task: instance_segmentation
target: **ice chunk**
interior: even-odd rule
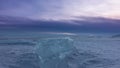
[[[66,37],[64,38],[49,38],[40,40],[37,42],[36,49],[35,50],[38,55],[39,55],[40,63],[41,68],[69,68],[68,60],[66,58],[71,54],[76,51],[76,48],[73,46],[74,40],[70,39],[72,38]]]

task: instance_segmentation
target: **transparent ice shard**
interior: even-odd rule
[[[70,55],[76,52],[77,51],[75,47],[73,46],[74,40],[69,37],[65,37],[63,38],[51,38],[43,39],[38,41],[35,49],[36,53],[39,55],[40,63],[41,68],[70,68],[69,65],[68,59]]]

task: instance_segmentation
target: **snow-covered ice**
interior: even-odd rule
[[[30,35],[30,37],[24,38],[26,37],[15,38],[9,39],[11,38],[0,39],[0,68],[120,68],[120,38],[114,38],[110,36],[113,36],[109,34],[107,35],[92,35],[92,36],[88,34],[84,35],[83,34],[75,35],[59,35],[55,36],[53,35],[45,36],[38,34],[37,37]]]

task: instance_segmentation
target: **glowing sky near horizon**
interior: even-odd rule
[[[55,20],[66,19],[72,19],[76,17],[82,16],[86,16],[93,17],[93,16],[98,17],[104,17],[111,18],[120,19],[120,0],[0,0],[0,15],[15,16],[22,17],[26,17],[36,19],[51,19]]]

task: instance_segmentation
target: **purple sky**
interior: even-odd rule
[[[47,30],[47,28],[56,29],[58,26],[59,28],[57,29],[66,30],[79,30],[77,31],[84,30],[90,30],[88,29],[95,31],[93,30],[97,28],[100,30],[98,31],[103,30],[103,32],[106,28],[106,31],[118,31],[119,33],[120,27],[120,1],[118,0],[0,0],[0,28],[2,28],[9,25],[13,28],[13,25],[20,25],[18,26],[25,25],[29,25],[32,27],[36,26],[34,25],[40,25],[37,27],[43,28]],[[60,29],[63,28],[65,29]],[[32,25],[34,26],[31,26]]]
[[[114,18],[120,19],[120,1],[118,0],[28,0],[30,1],[26,0],[0,0],[0,15],[6,15],[13,16],[26,17],[34,19],[47,19],[47,20],[51,19],[55,20],[68,19],[66,20],[70,19],[74,19],[74,17],[81,16],[91,16],[95,17],[97,16],[101,17]]]

